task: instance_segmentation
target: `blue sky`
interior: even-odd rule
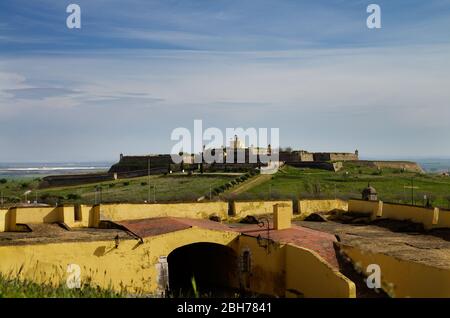
[[[17,161],[70,161],[115,160],[120,153],[139,154],[154,152],[169,152],[174,143],[170,138],[171,131],[178,127],[193,128],[193,119],[202,119],[205,127],[280,128],[281,145],[314,151],[354,151],[357,147],[363,156],[394,158],[422,156],[450,157],[450,61],[450,0],[418,1],[365,1],[211,0],[147,1],[141,0],[113,1],[109,0],[33,1],[16,0],[0,2],[0,162]],[[382,29],[369,31],[366,26],[366,6],[371,3],[380,4],[382,12]],[[82,29],[69,31],[66,26],[66,5],[77,2],[81,8]]]

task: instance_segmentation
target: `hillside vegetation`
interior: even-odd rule
[[[78,289],[70,289],[64,285],[56,286],[56,287],[49,284],[39,284],[26,280],[20,280],[16,278],[8,277],[0,273],[0,298],[118,298],[124,296],[120,293],[115,292],[111,289],[103,289],[91,286],[87,284]]]
[[[225,199],[286,199],[309,198],[361,198],[361,192],[369,183],[377,190],[379,199],[388,202],[403,203],[410,204],[414,195],[414,204],[421,205],[427,202],[424,198],[425,194],[432,205],[446,208],[450,208],[450,177],[436,174],[425,174],[405,171],[391,168],[379,169],[371,167],[363,167],[350,163],[345,163],[342,170],[335,172],[317,169],[297,168],[285,166],[276,174],[268,177],[247,179],[247,175],[225,174],[164,175],[126,179],[76,186],[45,189],[38,189],[38,180],[34,179],[20,180],[9,180],[5,183],[0,182],[0,190],[9,205],[24,201],[24,192],[30,190],[28,200],[33,201],[38,197],[38,201],[50,204],[61,203],[81,203],[90,204],[102,202],[149,202],[186,201],[196,200],[202,196],[209,197],[210,188],[213,196],[219,196]],[[411,188],[412,184],[415,188],[412,194]]]
[[[355,198],[361,198],[361,192],[369,183],[378,191],[378,198],[384,201],[411,204],[412,198],[411,184],[415,187],[414,192],[414,204],[423,205],[425,195],[429,198],[432,205],[449,209],[450,201],[450,177],[434,174],[425,174],[406,172],[399,169],[385,169],[379,170],[375,168],[361,167],[347,163],[341,171],[335,172],[316,169],[303,169],[285,166],[267,182],[258,185],[237,196],[236,198],[251,199],[249,198],[274,199],[284,198],[288,199],[297,198],[340,198],[344,199]]]
[[[102,202],[141,202],[148,201],[152,202],[155,200],[159,202],[172,201],[191,201],[208,194],[210,190],[222,186],[235,179],[237,175],[215,174],[209,175],[164,175],[145,177],[126,179],[75,186],[44,189],[38,189],[39,180],[35,179],[23,179],[9,180],[5,183],[0,183],[0,189],[5,199],[6,205],[13,205],[14,203],[25,202],[25,191],[32,191],[27,195],[27,199],[32,202],[36,200],[41,203],[55,204],[58,203],[79,203],[92,204]]]

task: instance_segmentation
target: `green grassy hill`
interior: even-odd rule
[[[256,183],[248,182],[236,188],[241,190],[236,193],[232,191],[225,193],[224,198],[241,199],[271,199],[322,198],[361,198],[361,191],[370,183],[378,192],[378,198],[386,202],[411,203],[411,184],[418,188],[414,190],[414,202],[420,206],[424,201],[424,195],[428,196],[433,205],[445,208],[450,208],[450,177],[436,174],[425,174],[410,172],[405,172],[400,169],[379,169],[368,167],[363,167],[350,163],[345,163],[344,168],[338,172],[315,169],[296,168],[288,166],[284,167],[276,174]],[[164,175],[126,179],[76,186],[45,189],[38,189],[38,179],[21,179],[9,180],[5,183],[0,182],[0,190],[9,203],[24,202],[24,191],[31,190],[27,200],[34,201],[37,193],[38,202],[53,203],[80,203],[91,204],[100,202],[143,202],[150,199],[151,203],[155,197],[157,202],[174,201],[187,201],[194,200],[209,193],[210,188],[215,189],[235,180],[236,174],[225,174],[185,175]]]
[[[430,198],[433,205],[448,208],[450,204],[450,177],[433,174],[423,174],[407,172],[403,172],[399,169],[387,169],[379,170],[367,167],[362,168],[347,162],[341,171],[336,172],[314,169],[303,169],[285,166],[268,181],[252,188],[239,196],[243,198],[270,198],[274,199],[283,198],[332,198],[336,197],[345,199],[352,198],[361,198],[361,192],[369,183],[378,191],[378,198],[386,202],[411,203],[411,189],[405,187],[411,186],[412,182],[417,189],[414,189],[414,200],[416,204],[423,204],[425,194]]]
[[[145,177],[126,179],[75,186],[44,189],[38,189],[39,180],[33,179],[23,179],[9,180],[5,183],[0,183],[0,191],[2,192],[6,202],[10,205],[24,201],[26,191],[32,191],[27,196],[27,200],[34,201],[38,197],[38,202],[42,202],[50,204],[61,203],[81,203],[90,204],[102,202],[143,202],[150,199],[151,203],[155,198],[157,202],[172,201],[186,201],[195,200],[201,196],[208,194],[211,186],[213,189],[235,179],[237,175],[215,174],[208,175],[164,175]]]

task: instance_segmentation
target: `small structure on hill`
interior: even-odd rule
[[[362,192],[362,199],[368,201],[376,201],[378,200],[377,196],[377,192],[376,189],[368,184],[368,185]]]

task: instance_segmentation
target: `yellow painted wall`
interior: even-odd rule
[[[420,223],[424,225],[425,229],[438,228],[450,228],[450,211],[437,208],[428,208],[416,206],[404,205],[400,204],[386,203],[379,201],[349,200],[349,212],[360,212],[371,213],[373,218],[384,218],[398,220],[409,220],[416,223]]]
[[[450,297],[450,270],[446,269],[429,266],[419,263],[410,261],[402,260],[388,255],[376,253],[369,253],[353,247],[346,246],[342,246],[343,252],[348,256],[362,269],[366,269],[369,264],[379,264],[381,271],[382,288],[392,297]]]
[[[0,271],[6,275],[10,274],[15,277],[20,268],[23,267],[20,278],[33,280],[40,283],[44,282],[56,284],[60,282],[65,282],[67,278],[67,265],[72,264],[78,264],[81,268],[82,282],[89,278],[93,284],[105,288],[110,286],[116,290],[121,290],[121,285],[128,291],[134,293],[155,293],[157,286],[156,276],[157,271],[156,266],[159,256],[166,256],[175,249],[184,245],[201,242],[206,242],[229,245],[236,239],[239,233],[206,230],[193,227],[188,229],[145,239],[144,244],[138,245],[136,240],[122,240],[119,244],[119,248],[115,249],[114,236],[108,241],[86,242],[78,242],[32,245],[8,246],[0,246]]]
[[[8,223],[7,218],[8,209],[0,209],[0,232],[3,232],[7,231],[8,227]]]
[[[167,256],[176,248],[195,243],[206,242],[224,245],[234,249],[239,257],[243,251],[249,250],[251,254],[251,275],[237,273],[238,279],[235,283],[238,288],[238,280],[244,283],[246,278],[250,279],[249,290],[255,293],[284,297],[293,295],[292,291],[286,291],[286,288],[298,291],[306,297],[354,297],[354,285],[329,266],[315,253],[289,245],[272,245],[269,252],[258,244],[255,237],[241,236],[235,232],[207,230],[195,227],[188,229],[147,238],[142,245],[135,240],[121,240],[116,250],[113,235],[110,240],[93,242],[72,242],[45,244],[0,246],[0,270],[3,274],[16,276],[20,268],[22,268],[19,278],[32,280],[39,283],[65,283],[67,279],[67,265],[72,264],[80,265],[82,282],[90,279],[92,284],[105,288],[111,287],[117,291],[124,290],[131,293],[157,294],[158,288],[157,276],[158,276],[157,264],[160,256]]]
[[[8,216],[6,218],[8,225],[8,230],[14,231],[18,222],[19,224],[48,223],[63,222],[71,227],[79,227],[98,226],[98,220],[97,223],[92,221],[95,216],[95,212],[92,206],[82,206],[83,221],[79,222],[75,222],[75,210],[74,206],[62,206],[58,207],[37,207],[15,208],[9,209]]]
[[[207,218],[214,214],[219,216],[223,219],[226,219],[228,214],[228,206],[227,202],[208,202],[206,203],[190,203],[156,204],[102,204],[100,207],[100,216],[101,220],[110,220],[117,221],[135,219],[170,216],[175,217],[200,218]]]
[[[246,274],[241,277],[245,287],[245,282],[249,280],[250,287],[246,289],[258,294],[269,295],[275,295],[279,297],[285,297],[285,281],[286,277],[285,268],[285,253],[282,245],[277,244],[272,246],[271,247],[269,255],[266,249],[258,245],[256,238],[245,236],[239,236],[239,255],[242,256],[243,252],[247,250],[250,252],[251,258],[251,275]]]
[[[365,213],[372,214],[377,207],[378,205],[378,201],[374,201],[356,200],[349,200],[348,203],[348,211],[351,212]]]
[[[343,200],[335,199],[337,200],[299,200],[298,203],[300,217],[298,218],[303,219],[313,213],[322,212],[328,212],[337,209],[347,211],[348,209],[348,202]]]
[[[437,228],[450,228],[450,211],[448,210],[442,210],[442,208],[439,212],[438,222],[437,223],[434,227]]]
[[[286,285],[287,295],[293,297],[297,297],[346,298],[356,298],[356,288],[354,283],[337,270],[333,268],[323,259],[316,253],[310,250],[290,244],[285,245],[286,261]]]
[[[14,231],[17,223],[23,224],[63,222],[71,227],[98,227],[100,219],[118,221],[129,219],[137,219],[166,216],[196,218],[206,218],[214,214],[226,219],[228,212],[228,204],[225,202],[210,202],[206,203],[185,203],[163,204],[108,204],[91,206],[87,205],[81,205],[80,209],[81,215],[81,221],[75,221],[75,206],[10,208],[8,212],[0,211],[0,229]]]
[[[384,203],[383,205],[382,218],[385,218],[399,220],[410,220],[416,223],[421,223],[427,228],[431,228],[433,221],[433,214],[434,210],[429,208],[417,207],[405,205],[392,204]]]
[[[275,230],[279,230],[286,229],[291,227],[291,225],[293,214],[292,208],[289,205],[285,204],[277,204],[274,206],[273,219],[273,227]]]
[[[293,206],[292,201],[288,200],[281,200],[279,201],[236,201],[232,203],[232,207],[233,215],[237,217],[244,217],[248,215],[256,215],[269,214],[273,213],[274,205],[279,204],[285,204],[289,205],[292,211]]]
[[[268,295],[275,295],[281,297],[340,297],[345,298],[356,297],[356,288],[354,283],[332,267],[316,253],[307,249],[301,248],[291,244],[277,244],[270,246],[270,254],[266,248],[258,245],[256,238],[242,235],[239,239],[239,255],[242,255],[243,251],[249,250],[251,254],[251,261],[250,290],[257,293]]]
[[[15,218],[16,223],[24,224],[31,223],[50,223],[57,222],[61,220],[61,213],[60,215],[62,209],[58,207],[25,207],[21,208],[15,208],[16,220]]]
[[[83,227],[98,227],[100,209],[99,205],[80,205],[79,209],[81,220],[75,220],[75,214],[76,206],[67,206],[61,207],[61,219],[60,221],[65,223],[70,227],[76,228]]]

